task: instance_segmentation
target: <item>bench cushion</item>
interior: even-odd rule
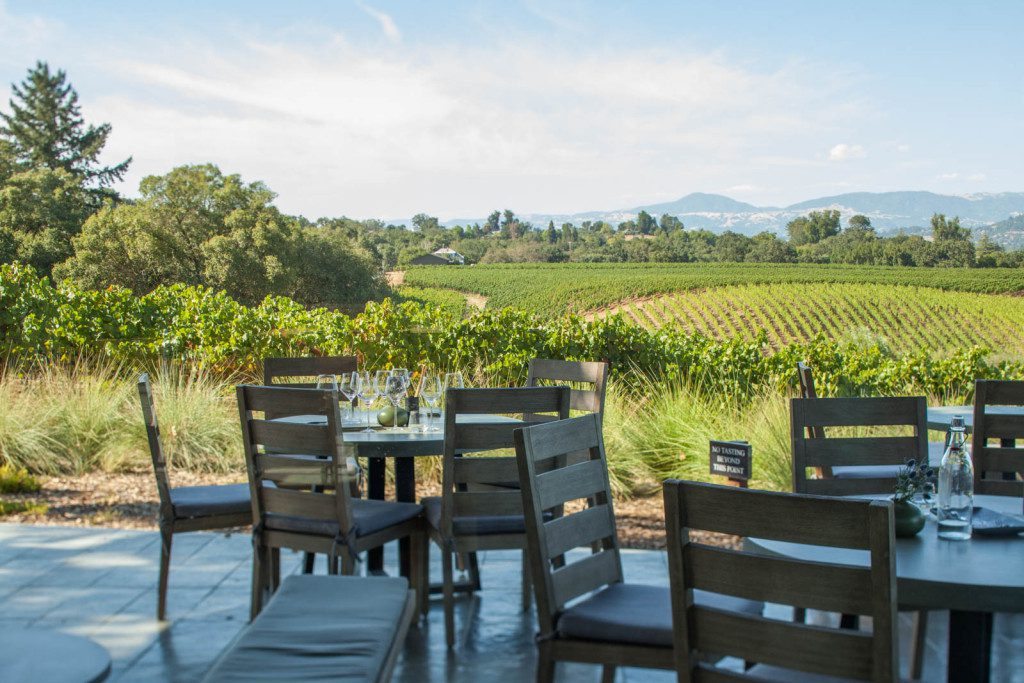
[[[208,683],[235,681],[376,681],[386,664],[391,645],[400,632],[409,597],[408,583],[403,578],[297,575],[288,577],[259,615],[220,656],[205,678]]]
[[[251,514],[252,508],[250,497],[250,488],[248,484],[233,484],[229,485],[214,485],[171,488],[170,495],[175,517],[188,518],[230,514]]]
[[[673,643],[671,595],[668,587],[621,583],[614,583],[574,604],[563,613],[557,624],[558,635],[567,638],[671,647]],[[694,601],[699,604],[734,611],[760,615],[764,603],[698,590],[694,590]]]

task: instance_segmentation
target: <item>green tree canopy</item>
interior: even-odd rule
[[[638,215],[636,221],[637,230],[642,234],[648,235],[654,233],[657,227],[657,221],[648,212],[641,210]]]
[[[817,243],[828,237],[839,234],[840,230],[840,211],[828,209],[823,211],[812,211],[806,217],[802,216],[790,221],[787,225],[790,243],[795,246]]]
[[[868,217],[861,214],[852,215],[848,220],[848,227],[852,229],[860,229],[864,230],[872,228],[870,219]]]
[[[935,242],[950,241],[970,241],[971,233],[970,229],[961,227],[959,217],[954,217],[948,220],[944,214],[934,213],[931,219],[932,234]]]
[[[67,80],[63,69],[52,73],[47,63],[38,61],[21,84],[12,85],[13,96],[9,101],[10,113],[0,113],[0,136],[9,146],[9,152],[18,166],[26,170],[45,168],[53,170],[62,169],[89,185],[104,188],[123,178],[131,161],[127,159],[113,166],[100,166],[98,160],[111,131],[110,123],[86,126],[81,115],[77,93]]]
[[[260,182],[245,184],[238,175],[225,175],[214,165],[182,166],[163,176],[147,176],[140,184],[141,199],[134,204],[108,205],[90,218],[74,242],[75,256],[57,268],[57,275],[70,277],[85,288],[101,288],[114,284],[128,287],[141,294],[161,284],[181,283],[222,289],[241,301],[254,304],[268,295],[287,295],[305,304],[349,308],[357,307],[383,293],[382,276],[364,252],[354,249],[341,228],[303,228],[296,219],[282,215],[272,203],[275,195]]]

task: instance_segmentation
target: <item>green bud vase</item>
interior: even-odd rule
[[[894,501],[894,518],[895,536],[901,538],[909,538],[917,535],[925,527],[925,515],[917,506],[908,501]]]

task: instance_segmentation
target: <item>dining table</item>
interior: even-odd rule
[[[367,458],[367,498],[382,500],[386,498],[386,465],[389,460],[393,462],[395,500],[402,502],[417,502],[415,467],[415,458],[442,455],[444,448],[444,427],[445,419],[443,411],[435,411],[429,422],[437,431],[425,431],[426,410],[421,417],[422,423],[404,427],[385,427],[378,424],[376,410],[356,409],[342,420],[344,442],[355,447],[359,458]],[[518,422],[516,418],[500,415],[468,414],[457,417],[459,424],[507,422]],[[399,559],[400,575],[410,577],[410,541],[402,538],[399,542]],[[367,552],[367,568],[370,573],[383,571],[383,548],[375,548]],[[314,415],[295,415],[277,419],[281,421],[310,424],[325,423],[326,417]],[[368,424],[373,428],[372,432],[364,431]]]
[[[974,405],[945,405],[941,406],[928,406],[926,418],[928,430],[947,432],[955,415],[964,417],[965,430],[969,435],[973,430]],[[985,408],[986,414],[1009,415],[1017,415],[1024,416],[1024,406],[1010,406],[990,405]]]
[[[1024,535],[990,536],[975,532],[971,540],[955,541],[938,538],[936,520],[929,514],[924,529],[912,538],[897,538],[895,544],[898,604],[902,610],[950,610],[947,680],[952,683],[989,681],[993,613],[1024,613]],[[748,547],[771,554],[803,560],[860,566],[867,566],[869,559],[868,551],[818,546],[811,546],[765,539],[747,538]],[[1022,505],[1020,497],[977,495],[974,505],[1006,515],[1020,517]]]

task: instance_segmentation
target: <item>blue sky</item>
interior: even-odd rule
[[[272,187],[283,210],[308,216],[405,217],[422,210],[445,218],[481,216],[498,207],[525,213],[615,209],[671,199],[693,191],[714,192],[769,206],[842,192],[921,189],[952,194],[1024,190],[1024,82],[1021,2],[453,2],[259,2],[0,1],[0,83],[19,82],[36,58],[66,70],[81,96],[86,119],[114,125],[107,158],[135,157],[122,191],[133,195],[141,177],[187,163],[210,162]]]

